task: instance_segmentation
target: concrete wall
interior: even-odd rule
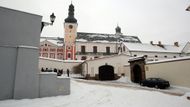
[[[15,68],[16,68],[15,62],[16,64],[16,55],[17,51],[16,48],[10,48],[4,47],[0,47],[0,60],[1,58],[0,63],[0,88],[1,86],[0,90],[1,94],[0,92],[0,100],[3,99],[8,99],[13,98],[14,88],[15,72],[16,72]],[[8,53],[10,54],[7,54]]]
[[[0,76],[0,100],[3,99],[7,99],[14,98],[18,99],[23,98],[34,98],[38,97],[39,93],[39,89],[38,85],[39,85],[38,77],[37,73],[38,73],[38,49],[40,38],[41,21],[42,17],[37,15],[27,13],[14,10],[1,7],[0,8],[0,19],[1,17],[0,24],[0,33],[1,31],[0,38],[0,71],[1,69]]]
[[[60,95],[66,95],[70,94],[70,78],[57,78],[57,74],[55,73],[41,73],[40,76],[40,97],[46,97]]]
[[[172,61],[168,61],[151,63],[146,64],[145,68],[146,74],[146,78],[151,77],[158,77],[168,80],[172,85],[176,85],[181,86],[188,87],[190,88],[190,58],[189,59]]]
[[[54,68],[59,69],[63,69],[63,71],[66,71],[68,69],[71,71],[73,71],[73,67],[78,65],[82,63],[84,61],[72,60],[68,61],[70,60],[59,60],[55,59],[45,58],[40,57],[39,60],[39,71],[43,66],[43,68],[54,69]]]

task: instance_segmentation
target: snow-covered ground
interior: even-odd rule
[[[75,81],[74,79],[71,79],[71,95],[65,96],[48,97],[44,98],[29,99],[17,100],[8,100],[0,101],[0,107],[190,107],[190,101],[186,98],[189,93],[183,96],[177,96],[166,94],[160,92],[154,91],[150,91],[138,89],[138,90],[132,88],[120,87],[107,86],[94,84],[93,85],[88,83],[88,84]]]

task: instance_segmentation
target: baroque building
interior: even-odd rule
[[[131,36],[122,34],[121,29],[118,25],[115,29],[115,34],[92,33],[80,32],[76,31],[78,26],[77,20],[74,16],[74,5],[70,3],[69,9],[68,16],[65,20],[64,25],[64,36],[63,38],[49,37],[41,37],[40,44],[40,56],[43,57],[58,59],[65,60],[90,60],[100,58],[107,56],[115,55],[123,53],[131,57],[144,56],[145,56],[147,61],[156,61],[162,59],[167,59],[181,57],[190,55],[190,44],[189,42],[182,44],[178,44],[180,43],[176,42],[172,45],[167,45],[160,42],[157,43],[159,44],[153,44],[153,42],[149,43],[151,44],[142,43],[140,40],[137,36]]]

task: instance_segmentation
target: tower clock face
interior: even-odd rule
[[[69,29],[72,29],[74,27],[71,25],[69,25]]]

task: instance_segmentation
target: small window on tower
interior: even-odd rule
[[[71,25],[69,25],[69,28],[72,29],[74,27]]]
[[[72,48],[69,46],[66,48],[69,50]]]

